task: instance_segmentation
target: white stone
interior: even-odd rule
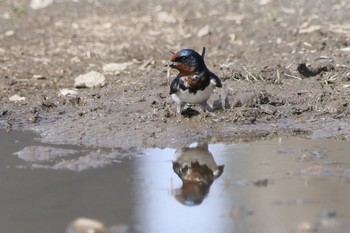
[[[2,18],[5,19],[10,19],[11,17],[10,13],[9,12],[5,12],[4,14],[3,12]]]
[[[125,62],[121,63],[111,63],[107,64],[102,67],[104,73],[107,74],[118,74],[122,71],[126,70],[129,66],[133,64],[133,62]]]
[[[107,233],[107,230],[104,224],[98,220],[86,218],[77,218],[69,225],[66,232],[69,233]]]
[[[259,3],[257,4],[261,5],[265,5],[271,2],[271,0],[259,0]]]
[[[79,75],[76,79],[75,77],[75,82],[74,87],[79,88],[83,88],[87,87],[89,88],[99,86],[104,86],[105,84],[105,77],[104,75],[100,73],[95,71],[92,71],[85,74]]]
[[[71,57],[71,62],[72,64],[76,63],[80,63],[82,61],[76,56],[72,58]]]
[[[176,19],[174,16],[164,11],[160,11],[162,12],[158,12],[157,16],[157,20],[161,22],[168,23],[176,23],[177,20]]]
[[[78,91],[75,89],[69,89],[63,88],[65,89],[61,89],[59,95],[64,96],[74,96],[78,95]]]
[[[44,8],[52,4],[53,2],[53,0],[31,0],[30,5],[31,8],[35,10]]]
[[[205,26],[198,31],[197,36],[199,37],[203,37],[210,34],[210,29],[209,25],[207,25]]]
[[[5,36],[9,37],[14,35],[16,33],[12,30],[7,31],[5,32]]]
[[[16,94],[10,97],[9,98],[10,101],[19,102],[17,101],[22,101],[26,100],[26,98],[18,95]]]
[[[40,80],[46,79],[47,78],[43,75],[39,74],[34,74],[32,77],[33,79]]]
[[[343,48],[339,49],[344,52],[350,52],[350,47],[345,47]]]

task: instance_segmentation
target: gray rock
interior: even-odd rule
[[[68,233],[106,233],[108,232],[104,224],[98,220],[86,218],[77,218],[71,223],[69,225],[66,231]]]
[[[75,89],[69,89],[63,88],[65,89],[62,89],[59,91],[59,95],[64,96],[74,96],[78,95],[78,91]]]
[[[205,26],[198,31],[197,36],[198,37],[203,37],[210,34],[211,33],[209,25],[207,25]]]
[[[41,9],[46,7],[52,4],[53,2],[53,0],[31,0],[30,3],[30,7],[35,10]]]
[[[9,98],[10,101],[17,102],[26,100],[26,98],[18,95],[16,94],[10,97]]]
[[[133,64],[133,62],[125,62],[121,63],[111,63],[104,65],[102,69],[105,74],[114,74],[114,75],[118,74],[122,71],[126,70],[128,67],[129,66]]]
[[[99,86],[104,86],[105,84],[105,76],[98,72],[92,71],[90,72],[85,74],[79,75],[76,79],[75,77],[75,82],[74,87],[79,88],[84,88],[88,87],[89,88]]]
[[[159,22],[168,23],[176,23],[177,21],[177,19],[173,15],[168,13],[164,11],[160,11],[160,13],[159,11],[157,15],[157,19]]]

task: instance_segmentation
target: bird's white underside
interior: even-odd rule
[[[185,106],[186,105],[201,105],[202,111],[206,111],[207,109],[207,101],[212,93],[214,89],[216,86],[216,82],[212,79],[210,83],[204,90],[199,90],[194,94],[195,93],[190,93],[188,89],[184,91],[184,90],[180,89],[175,93],[171,95],[177,106],[177,112],[180,113]]]
[[[198,90],[195,94],[188,91],[188,89],[186,90],[179,89],[179,91],[173,94],[172,95],[173,100],[179,105],[183,102],[183,103],[190,104],[201,104],[207,101],[212,93],[216,85],[214,81],[211,81],[208,87],[207,87],[203,90]]]

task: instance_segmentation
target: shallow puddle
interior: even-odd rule
[[[22,232],[53,233],[64,232],[68,224],[76,218],[83,217],[96,219],[104,223],[111,232],[256,232],[349,232],[350,226],[350,143],[344,141],[277,138],[273,140],[250,143],[226,145],[222,144],[208,145],[208,151],[205,143],[192,143],[191,148],[131,150],[127,151],[116,149],[112,150],[43,144],[35,140],[35,135],[27,132],[8,132],[0,131],[1,162],[0,167],[0,232]]]

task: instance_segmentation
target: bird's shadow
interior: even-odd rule
[[[181,115],[184,115],[182,116],[190,118],[198,115],[201,113],[199,111],[194,109],[190,107],[188,107],[188,108],[181,111]]]

